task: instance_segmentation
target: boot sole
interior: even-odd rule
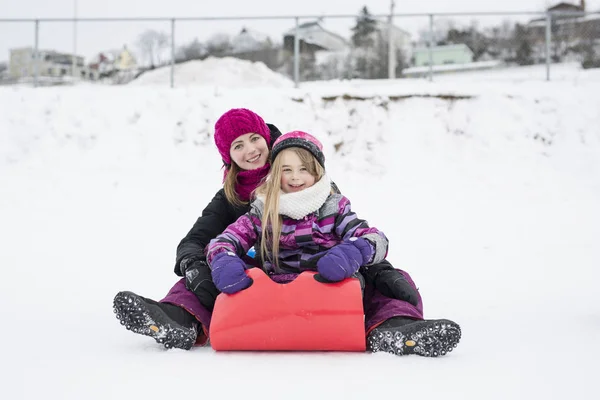
[[[131,292],[120,292],[114,297],[113,310],[117,318],[124,327],[133,332],[154,338],[158,344],[162,344],[166,349],[175,348],[188,350],[192,348],[197,338],[197,331],[193,328],[186,328],[175,323],[158,307],[148,304],[139,296]]]
[[[449,320],[434,320],[432,321],[417,321],[413,323],[398,327],[382,328],[376,328],[369,334],[367,342],[367,349],[373,352],[378,352],[382,351],[401,356],[406,355],[415,354],[426,357],[436,357],[445,355],[457,347],[461,337],[461,330],[459,325]]]

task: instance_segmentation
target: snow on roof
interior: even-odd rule
[[[286,77],[271,70],[263,62],[252,62],[231,57],[220,58],[210,57],[204,60],[193,60],[175,65],[174,80],[176,86],[197,85],[232,87],[269,87],[284,88],[293,86],[293,82]],[[130,83],[132,85],[168,85],[170,81],[170,66],[165,66],[145,73]]]
[[[340,35],[326,30],[317,22],[311,22],[302,24],[298,27],[300,39],[306,43],[317,45],[328,50],[342,50],[348,47],[348,41]],[[285,33],[284,36],[295,36],[296,32],[296,28],[292,28]]]

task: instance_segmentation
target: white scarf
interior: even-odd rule
[[[331,182],[328,175],[324,174],[321,179],[312,186],[299,192],[287,193],[280,192],[279,210],[279,214],[298,220],[313,212],[317,211],[325,202],[331,192]]]

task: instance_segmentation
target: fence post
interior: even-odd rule
[[[174,89],[174,79],[175,57],[175,20],[173,17],[171,20],[171,56],[170,77],[170,87]]]
[[[388,24],[388,79],[395,79],[396,59],[395,54],[395,46],[393,30],[393,17],[394,9],[395,3],[394,5],[394,0],[392,0],[390,7],[390,12]]]
[[[39,69],[39,20],[35,19],[35,27],[34,50],[33,59],[34,73],[33,87],[38,87]]]
[[[428,79],[431,83],[432,79],[433,73],[433,57],[434,35],[434,15],[430,13],[429,18],[429,48],[428,52],[429,62],[429,66]]]
[[[299,68],[300,54],[299,56],[300,51],[299,24],[299,18],[295,16],[295,23],[294,46],[294,79],[295,87],[298,88],[299,86]]]
[[[546,17],[546,29],[545,33],[546,35],[545,39],[546,49],[546,81],[550,81],[550,77],[551,49],[551,29],[552,17],[551,12],[547,12]]]

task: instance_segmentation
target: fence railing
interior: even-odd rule
[[[500,12],[391,14],[369,15],[377,24],[379,36],[363,45],[352,44],[350,54],[342,52],[337,60],[328,60],[329,64],[315,64],[320,43],[314,44],[314,32],[307,32],[303,23],[309,21],[349,20],[358,22],[357,15],[342,14],[338,15],[262,16],[143,18],[50,18],[28,19],[0,19],[0,25],[20,23],[33,24],[34,33],[30,75],[34,86],[39,86],[41,77],[40,40],[40,26],[66,22],[74,25],[115,22],[167,23],[170,27],[169,44],[170,58],[165,66],[170,66],[169,86],[174,87],[176,83],[175,78],[177,26],[191,22],[209,23],[217,21],[289,21],[294,26],[287,34],[293,33],[293,46],[287,63],[292,67],[289,73],[297,88],[301,81],[314,79],[366,77],[371,78],[375,77],[393,79],[402,76],[422,76],[432,81],[435,73],[452,68],[458,55],[450,55],[448,60],[440,59],[438,52],[446,48],[437,46],[463,44],[473,53],[482,67],[493,65],[488,62],[495,57],[500,61],[519,64],[545,63],[545,80],[551,80],[551,67],[554,62],[574,58],[582,62],[600,63],[600,12]],[[442,29],[435,23],[456,18],[469,18],[473,21],[480,21],[489,18],[528,18],[522,23],[515,23],[512,28],[501,22],[484,28],[476,28],[472,22],[470,27],[446,26]],[[421,29],[418,40],[403,39],[404,26],[411,20],[427,21],[425,29]],[[77,59],[73,54],[71,70],[75,75]],[[322,29],[319,34],[335,36],[332,32]],[[350,66],[341,72],[339,66],[344,62]],[[385,68],[373,68],[377,64],[385,64]],[[403,48],[399,43],[402,39],[411,42],[403,44]],[[417,41],[423,46],[414,46]]]

